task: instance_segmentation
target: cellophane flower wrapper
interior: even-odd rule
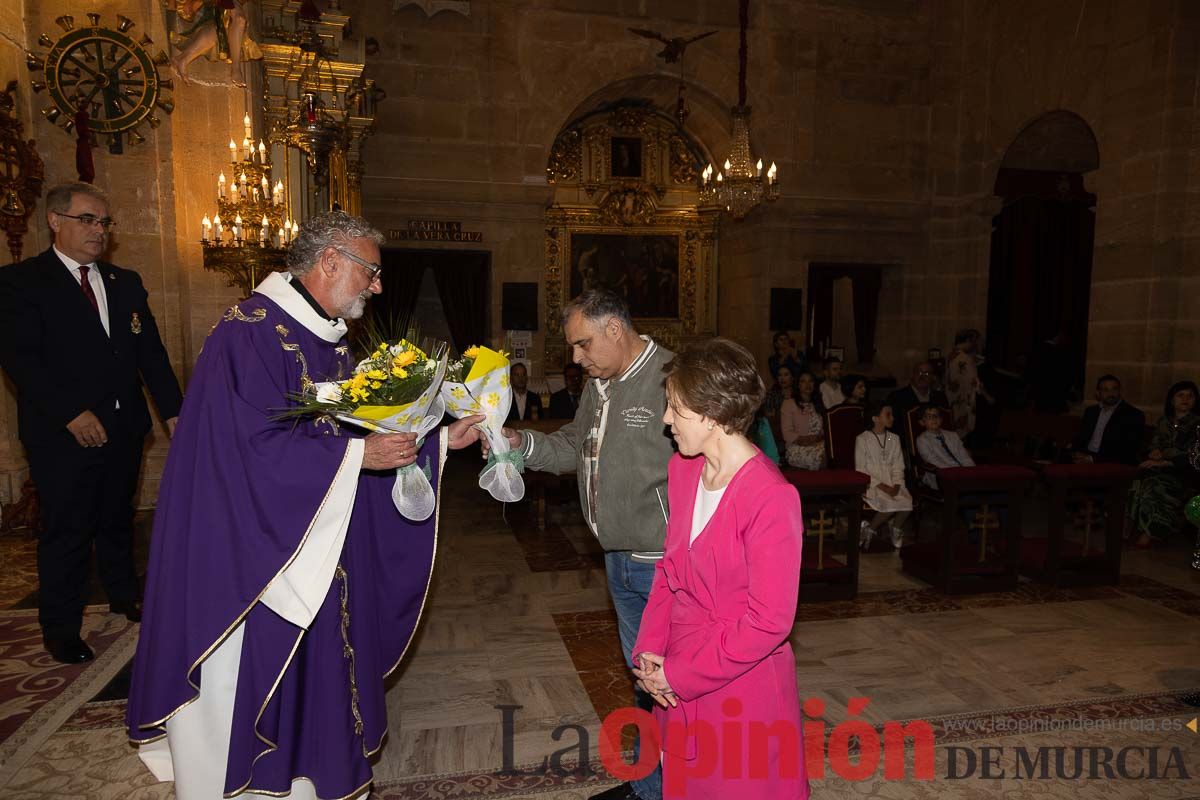
[[[445,413],[445,406],[440,395],[440,388],[447,368],[447,357],[443,354],[437,362],[429,385],[415,401],[401,405],[361,405],[348,412],[340,412],[335,415],[340,420],[379,433],[416,433],[419,441],[439,425]],[[431,471],[437,465],[415,463],[397,469],[391,494],[395,509],[405,517],[413,521],[423,521],[432,515],[436,507],[436,496],[430,482]],[[342,394],[338,383],[316,384],[317,397],[340,398]]]
[[[521,474],[525,466],[520,451],[512,449],[502,431],[512,402],[512,392],[509,380],[509,361],[506,356],[488,348],[478,347],[467,350],[475,352],[475,360],[463,381],[457,381],[448,376],[442,383],[441,394],[447,411],[457,419],[482,413],[486,418],[479,426],[487,439],[490,450],[488,463],[479,475],[479,486],[500,502],[514,502],[524,498],[525,486]]]

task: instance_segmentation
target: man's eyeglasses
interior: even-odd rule
[[[371,263],[339,247],[333,247],[335,251],[361,266],[368,272],[371,282],[379,278],[382,270],[382,265]]]
[[[77,220],[86,227],[92,227],[97,226],[101,227],[106,231],[110,230],[116,225],[116,221],[109,217],[100,218],[90,214],[76,215],[67,214],[59,212],[53,212],[59,216]]]

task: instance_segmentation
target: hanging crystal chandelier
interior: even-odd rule
[[[773,161],[764,174],[762,158],[755,161],[750,148],[750,123],[751,109],[746,103],[746,87],[748,0],[740,0],[739,103],[731,110],[733,129],[733,136],[729,155],[720,171],[715,172],[711,162],[702,172],[700,178],[700,200],[702,205],[721,207],[736,220],[741,220],[764,200],[773,201],[779,198],[778,168]]]

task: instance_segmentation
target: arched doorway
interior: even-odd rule
[[[1085,368],[1095,217],[1095,196],[1084,189],[1083,175],[1099,167],[1098,145],[1090,126],[1076,114],[1061,110],[1044,114],[1023,129],[1008,148],[996,179],[995,194],[1003,199],[1003,210],[993,218],[987,320],[987,344],[989,359],[995,367],[1024,375],[1030,386],[1031,400],[1040,411],[1066,412],[1068,398],[1081,392]]]

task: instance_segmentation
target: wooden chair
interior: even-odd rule
[[[869,477],[851,469],[827,469],[812,471],[788,468],[783,470],[784,477],[795,486],[801,497],[805,529],[799,596],[800,601],[852,599],[857,595],[859,567],[858,540],[862,509],[862,496],[869,484]],[[845,521],[845,529],[839,534],[838,521]]]
[[[855,440],[864,430],[864,410],[862,406],[840,405],[828,411],[825,418],[825,426],[827,463],[834,469],[855,470]]]
[[[1119,583],[1122,548],[1121,538],[1128,488],[1136,474],[1136,469],[1127,465],[1085,463],[1047,465],[1041,472],[1048,488],[1046,537],[1028,537],[1021,540],[1021,573],[1042,582],[1058,586],[1115,585]],[[1081,542],[1068,540],[1066,534],[1071,527],[1081,534]]]

